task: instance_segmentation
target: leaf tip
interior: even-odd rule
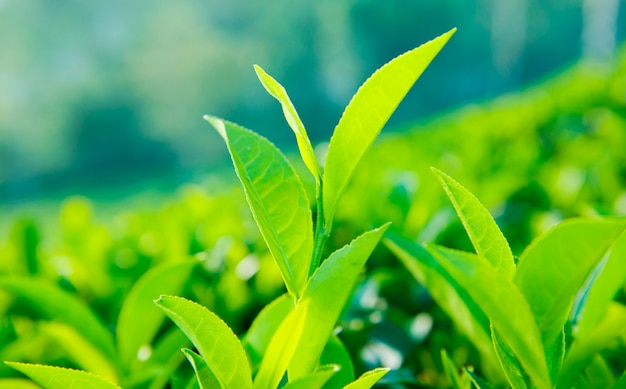
[[[216,117],[215,117],[208,115],[204,115],[203,118],[205,120],[211,124],[221,136],[225,139],[227,138],[225,125],[224,121]]]

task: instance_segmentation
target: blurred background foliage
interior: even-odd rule
[[[337,249],[367,228],[391,220],[394,228],[408,237],[468,249],[468,241],[452,209],[428,168],[433,165],[452,175],[491,209],[517,256],[532,238],[563,218],[582,215],[626,215],[626,51],[619,46],[625,39],[626,6],[616,0],[481,0],[264,2],[156,1],[61,2],[0,0],[0,273],[0,360],[29,361],[97,370],[91,359],[60,347],[68,334],[49,329],[50,313],[9,285],[15,277],[31,277],[66,291],[82,300],[113,333],[124,297],[147,269],[196,257],[199,261],[182,294],[210,307],[240,334],[259,310],[283,290],[280,276],[253,222],[231,170],[223,142],[201,118],[205,112],[221,116],[266,135],[286,151],[296,145],[275,101],[267,95],[254,76],[252,63],[261,65],[286,87],[321,152],[350,96],[370,73],[391,58],[455,26],[460,30],[419,80],[359,168],[338,210],[336,228],[325,250]],[[353,356],[357,372],[384,364],[395,369],[386,380],[421,385],[446,385],[438,352],[445,347],[457,365],[474,364],[482,375],[477,353],[395,258],[382,247],[375,252],[342,320],[341,338]],[[167,380],[182,382],[190,373],[175,350],[186,345],[185,340],[171,341],[171,325],[165,324],[153,346],[156,351],[162,339],[177,357],[166,363],[154,355],[134,368],[158,367],[152,386],[142,381],[129,387],[165,387]],[[624,337],[603,354],[616,373],[624,370]],[[0,364],[0,377],[17,374]]]

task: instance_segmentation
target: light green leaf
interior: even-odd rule
[[[558,374],[561,369],[564,360],[566,343],[565,338],[565,334],[564,330],[560,330],[562,331],[558,334],[553,343],[546,348],[546,362],[549,370],[550,376],[552,382],[556,382]]]
[[[470,389],[471,383],[468,376],[461,377],[459,373],[456,365],[448,355],[445,349],[441,349],[441,356],[444,372],[448,378],[451,384],[454,389]]]
[[[187,349],[183,349],[181,350],[192,366],[196,374],[197,381],[200,389],[218,389],[222,387],[217,379],[211,370],[208,366],[205,360],[199,355],[191,350]]]
[[[364,373],[355,381],[345,386],[344,389],[369,389],[379,381],[383,376],[387,374],[390,369],[386,368],[378,368],[371,370]]]
[[[165,317],[162,311],[155,306],[153,300],[164,294],[176,295],[181,293],[193,269],[198,264],[197,260],[172,263],[164,263],[149,270],[136,282],[124,300],[117,323],[117,344],[121,361],[123,366],[131,366],[134,362],[138,362],[138,352],[142,346],[149,345],[160,328]]]
[[[76,296],[65,291],[45,280],[40,279],[10,276],[0,277],[0,289],[5,291],[14,296],[48,319],[53,319],[66,324],[75,329],[86,340],[95,346],[106,356],[109,361],[116,361],[116,353],[112,334],[96,316],[86,304]]]
[[[55,340],[59,347],[64,350],[70,358],[81,368],[95,374],[112,382],[117,383],[119,379],[116,368],[99,349],[89,342],[79,333],[73,328],[66,324],[55,322],[44,322],[40,324],[41,330]]]
[[[452,320],[457,328],[468,337],[481,353],[483,368],[491,367],[500,374],[501,368],[494,352],[490,335],[490,327],[489,320],[481,308],[468,294],[447,272],[431,254],[422,246],[390,231],[385,234],[383,242],[398,258],[420,284],[425,285],[433,298]],[[501,375],[500,380],[505,380]]]
[[[329,381],[339,370],[339,366],[335,365],[322,365],[316,372],[306,376],[290,382],[281,389],[320,389],[329,383]],[[333,388],[337,386],[335,386],[328,386]]]
[[[346,108],[331,138],[326,159],[323,180],[323,205],[326,227],[330,229],[339,198],[347,185],[356,167],[393,112],[412,86],[455,31],[451,30],[441,36],[395,58],[376,71],[358,90]]]
[[[616,380],[612,369],[600,354],[596,354],[589,365],[585,369],[585,375],[590,385],[595,388],[610,388],[614,386],[616,382]]]
[[[305,336],[301,339],[289,369],[289,379],[294,380],[308,375],[316,370],[320,356],[351,293],[358,276],[362,270],[365,263],[386,229],[388,224],[378,228],[364,233],[347,245],[331,254],[316,271],[309,281],[298,306],[308,302],[308,316],[304,331]]]
[[[40,389],[40,386],[27,379],[15,378],[0,378],[0,389]]]
[[[325,385],[324,388],[337,388],[345,386],[355,380],[355,374],[351,356],[341,340],[334,334],[332,334],[329,339],[320,357],[320,363],[322,366],[333,365],[339,369]]]
[[[8,365],[24,374],[43,387],[43,389],[120,389],[118,386],[94,374],[82,371],[52,366],[11,362],[4,362]]]
[[[244,189],[248,203],[262,235],[280,270],[288,290],[295,297],[299,297],[307,282],[313,247],[313,237],[312,216],[307,195],[296,173],[283,154],[269,141],[257,134],[235,124],[205,115],[206,120],[212,124],[224,139],[231,155],[235,169]]]
[[[619,292],[626,282],[626,266],[624,266],[624,258],[626,258],[626,233],[622,233],[612,246],[607,256],[602,260],[597,276],[590,285],[585,297],[580,320],[575,325],[574,336],[584,338],[591,332],[602,319],[616,294]]]
[[[567,353],[557,381],[559,388],[569,388],[587,365],[592,361],[594,356],[605,347],[609,342],[613,340],[622,333],[626,332],[626,307],[618,303],[612,303],[607,311],[606,315],[600,323],[584,338],[579,338],[575,339]]]
[[[283,377],[296,350],[298,344],[302,336],[307,314],[307,301],[299,304],[298,308],[290,313],[282,322],[272,337],[262,361],[258,372],[254,380],[254,389],[273,389],[277,387]]]
[[[470,378],[476,389],[494,389],[495,387],[474,373],[471,369],[465,368],[464,370],[465,372]]]
[[[510,348],[524,369],[539,388],[546,388],[551,386],[540,335],[530,309],[526,301],[512,281],[500,274],[476,255],[449,249],[435,245],[428,245],[427,248],[445,269],[472,298],[476,302],[480,303],[481,308],[490,319],[492,324],[500,337]]]
[[[444,173],[434,168],[430,168],[440,182],[460,218],[465,229],[478,255],[492,264],[496,271],[512,280],[515,271],[515,263],[513,255],[506,239],[489,212],[474,195],[457,182]]]
[[[525,389],[529,387],[528,382],[528,378],[519,362],[508,345],[502,341],[501,341],[492,325],[491,328],[491,334],[493,342],[493,345],[502,368],[506,376],[511,388],[518,389]]]
[[[295,134],[300,153],[305,164],[314,177],[319,186],[321,175],[315,154],[309,138],[305,128],[284,87],[268,74],[258,65],[254,65],[255,72],[263,86],[270,95],[280,102],[285,117],[289,125]]]
[[[545,347],[551,344],[564,326],[577,293],[591,271],[606,254],[626,226],[626,221],[603,219],[572,219],[558,225],[534,241],[523,253],[519,259],[515,282],[529,303],[542,336],[543,343]]]
[[[294,311],[295,305],[292,297],[287,294],[283,294],[262,309],[260,313],[256,316],[242,341],[243,346],[247,351],[250,357],[253,366],[260,363],[264,354],[265,354],[273,334],[277,331],[278,327],[290,312]]]
[[[179,297],[167,296],[161,296],[156,303],[176,324],[187,336],[198,350],[221,385],[226,389],[235,388],[247,389],[252,387],[250,367],[244,350],[239,340],[228,326],[216,315],[206,308],[194,302]]]

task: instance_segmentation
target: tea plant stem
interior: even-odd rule
[[[322,191],[321,184],[317,187],[318,189],[316,195],[317,208],[316,223],[314,238],[314,244],[310,269],[309,270],[309,278],[313,274],[320,264],[324,246],[330,234],[330,228],[325,223],[324,213],[322,199]]]

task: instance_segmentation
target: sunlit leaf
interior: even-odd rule
[[[339,367],[336,365],[322,365],[316,372],[300,378],[296,380],[290,382],[281,389],[320,389],[327,385],[332,377],[337,374]],[[329,388],[334,388],[338,386],[331,386]]]
[[[528,378],[519,362],[508,345],[502,341],[500,339],[492,325],[491,328],[491,334],[493,342],[493,345],[502,368],[512,389],[525,389],[529,387],[528,382]]]
[[[321,174],[313,148],[305,128],[284,87],[277,82],[274,78],[269,75],[259,66],[255,64],[254,68],[257,75],[263,86],[269,94],[280,102],[285,117],[289,125],[295,134],[299,150],[303,161],[318,183],[321,178]]]
[[[165,263],[151,269],[136,282],[125,299],[121,309],[117,324],[117,344],[121,361],[123,366],[130,366],[132,362],[138,360],[138,352],[142,346],[150,345],[154,337],[160,328],[165,317],[162,311],[154,305],[153,300],[164,294],[177,295],[181,293],[193,269],[197,265],[197,261],[184,261],[186,262]]]
[[[386,368],[378,368],[371,370],[364,373],[355,381],[345,386],[344,389],[369,389],[379,381],[382,377],[388,373],[390,369]]]
[[[453,205],[462,222],[465,229],[478,255],[486,259],[499,272],[508,278],[512,279],[515,272],[515,264],[512,252],[506,239],[489,212],[474,195],[454,180],[439,170],[432,168],[431,169],[440,182]]]
[[[307,282],[313,247],[313,237],[312,216],[307,195],[296,173],[283,154],[268,140],[238,125],[205,115],[205,119],[211,123],[225,140],[232,158],[235,169],[244,189],[250,208],[269,249],[277,263],[289,292],[295,297],[299,297]]]
[[[221,385],[226,388],[240,388],[244,389],[252,387],[251,373],[245,352],[239,340],[228,326],[221,319],[208,309],[194,302],[179,297],[167,296],[162,296],[155,302],[176,324],[187,336],[198,350]]]
[[[0,389],[40,389],[41,387],[33,382],[27,379],[15,378],[0,378]]]
[[[363,269],[365,263],[386,229],[388,224],[378,228],[364,233],[347,245],[331,254],[316,271],[311,278],[300,301],[299,306],[304,303],[308,304],[308,317],[305,325],[304,336],[299,344],[289,369],[289,379],[294,380],[305,376],[315,371],[321,354],[350,295],[358,276]]]
[[[455,31],[451,30],[441,36],[395,58],[376,71],[358,90],[348,105],[335,129],[329,145],[323,178],[323,202],[326,225],[331,226],[339,198],[347,185],[357,165],[394,111],[412,86]]]
[[[71,389],[75,388],[88,389],[120,389],[118,386],[94,374],[82,371],[58,367],[32,364],[9,362],[5,362],[10,366],[24,374],[43,387],[43,389]]]
[[[188,349],[183,349],[182,351],[185,356],[188,360],[194,369],[199,386],[202,389],[211,389],[222,388],[222,387],[205,361],[201,356],[194,352]]]
[[[560,224],[535,240],[520,256],[515,281],[530,306],[542,336],[544,347],[550,345],[564,326],[577,293],[592,270],[607,253],[626,226],[626,221],[598,219],[573,219]]]

